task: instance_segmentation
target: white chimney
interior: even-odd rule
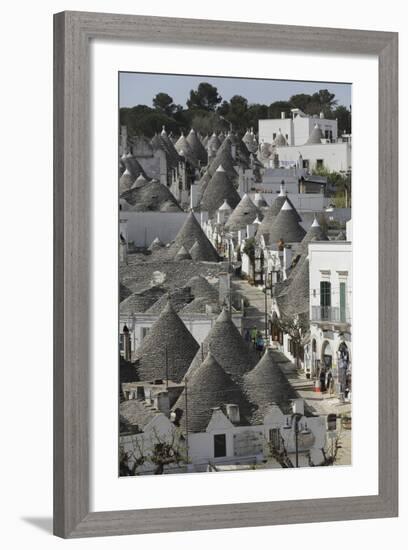
[[[158,410],[160,411],[167,416],[169,416],[170,412],[170,408],[169,393],[166,391],[161,391],[163,392],[158,392],[154,397],[154,407]]]
[[[319,117],[320,115],[320,119],[324,119],[324,113],[322,112],[320,112]]]
[[[302,399],[294,399],[292,403],[292,409],[294,414],[299,414],[304,415],[304,400]]]
[[[234,424],[238,424],[240,422],[240,418],[239,407],[237,404],[226,404],[226,410],[228,419]]]
[[[286,115],[284,111],[282,111],[281,114],[281,119],[285,119],[286,117]]]

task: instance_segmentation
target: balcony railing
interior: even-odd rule
[[[347,308],[334,307],[330,306],[312,306],[312,321],[317,322],[345,323],[350,323],[350,319],[349,312]]]

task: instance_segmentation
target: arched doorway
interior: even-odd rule
[[[346,399],[351,392],[351,380],[350,357],[350,352],[346,343],[344,341],[340,343],[337,353],[338,376],[338,380],[340,387],[340,391]]]
[[[321,360],[322,366],[326,368],[327,369],[331,369],[333,364],[333,355],[330,343],[327,340],[323,342],[321,356]]]

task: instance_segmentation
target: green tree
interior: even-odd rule
[[[217,105],[221,102],[222,98],[218,93],[218,89],[209,83],[203,82],[198,85],[197,90],[191,90],[189,99],[187,101],[187,105],[189,109],[202,109],[208,111],[214,111]]]
[[[278,101],[271,103],[268,109],[268,117],[266,118],[279,118],[281,117],[281,113],[284,112],[286,116],[290,116],[293,105],[291,102],[287,101]]]
[[[254,127],[254,131],[258,129],[258,123],[259,119],[264,119],[268,118],[268,109],[267,105],[261,104],[250,104],[247,110],[246,115],[246,124],[248,128]]]
[[[166,93],[161,92],[156,95],[153,99],[153,105],[155,109],[162,112],[168,116],[172,116],[174,113],[180,106],[175,105],[171,96]]]
[[[233,129],[239,133],[243,133],[246,129],[247,123],[246,116],[248,108],[248,100],[244,97],[239,95],[235,95],[230,99],[228,112],[225,116],[225,119],[232,125]]]
[[[214,112],[209,113],[204,111],[192,111],[195,113],[191,120],[190,126],[203,135],[210,134],[215,131],[217,132],[222,131],[228,130],[228,126],[224,120],[222,120],[218,114]]]
[[[307,112],[307,109],[312,100],[312,96],[309,94],[300,93],[302,94],[296,94],[290,97],[289,102],[292,106],[292,108],[297,108],[303,111],[303,112]]]
[[[344,106],[342,105],[336,107],[333,111],[333,118],[337,118],[338,122],[338,131],[339,135],[344,133],[348,134],[351,133],[351,111]]]
[[[335,94],[330,92],[326,89],[322,89],[312,95],[312,102],[314,102],[320,107],[320,111],[326,114],[331,112],[337,104],[337,100],[335,98]]]

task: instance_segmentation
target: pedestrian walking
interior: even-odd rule
[[[322,393],[326,391],[326,372],[324,367],[322,368],[321,368],[319,376],[320,386],[320,390]]]
[[[262,354],[264,349],[264,341],[263,337],[261,333],[258,333],[256,341],[256,348],[259,353]]]
[[[256,348],[256,345],[257,331],[256,327],[253,327],[251,331],[251,338],[254,349]]]

